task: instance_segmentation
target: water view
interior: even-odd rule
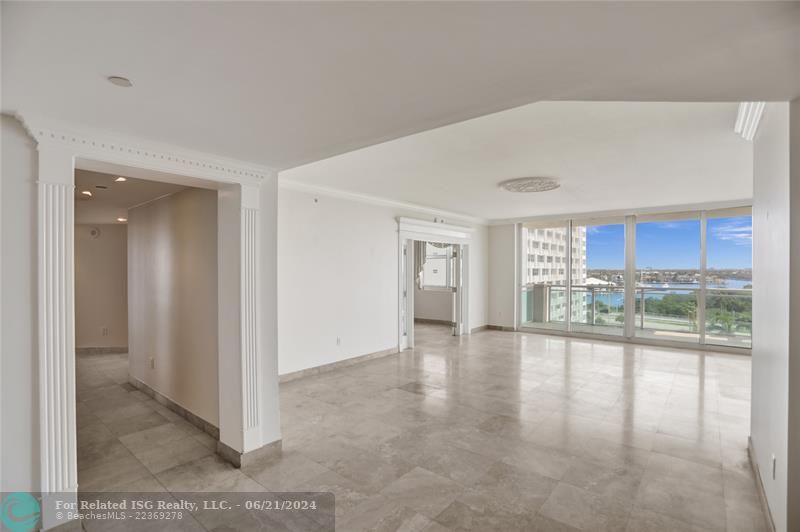
[[[700,219],[638,223],[635,254],[637,264],[634,313],[635,336],[676,341],[699,342],[704,335],[704,343],[738,347],[750,347],[752,331],[752,232],[750,215],[707,219],[707,268],[705,280],[705,299],[701,303],[700,264]],[[564,226],[526,228],[528,268],[522,295],[522,326],[622,335],[625,317],[624,276],[624,224],[582,225],[573,223],[571,236]],[[565,249],[571,245],[571,287],[567,289],[566,265],[569,259]],[[698,313],[701,307],[706,316],[702,324]]]

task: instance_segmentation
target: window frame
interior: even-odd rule
[[[724,345],[707,341],[706,336],[707,325],[706,320],[707,287],[708,219],[718,218],[752,217],[752,206],[737,206],[707,210],[688,210],[672,212],[638,213],[562,218],[555,218],[516,224],[519,243],[523,240],[523,230],[532,231],[540,238],[548,238],[547,229],[562,226],[568,227],[569,243],[565,250],[566,259],[561,264],[565,266],[567,278],[565,300],[568,306],[571,301],[573,287],[572,280],[579,261],[573,256],[586,251],[586,241],[580,249],[572,242],[574,226],[605,225],[623,225],[625,234],[624,263],[624,280],[625,319],[622,336],[602,333],[586,333],[573,330],[571,320],[567,320],[566,327],[562,329],[555,329],[528,323],[523,326],[519,319],[523,313],[521,293],[528,287],[527,276],[518,278],[516,300],[517,329],[547,332],[557,331],[561,334],[605,338],[614,338],[646,344],[715,349],[747,354],[751,348],[732,344]],[[636,280],[636,224],[659,221],[678,221],[690,219],[700,220],[700,252],[698,300],[698,322],[699,338],[697,342],[690,342],[674,340],[653,340],[636,334],[635,313],[634,305],[637,287]],[[529,253],[516,253],[521,269],[517,271],[528,273],[528,267],[540,268],[540,275],[544,275],[541,265],[555,266],[556,262],[545,262],[544,256],[536,254],[538,260],[528,262]],[[752,329],[749,342],[752,346]]]

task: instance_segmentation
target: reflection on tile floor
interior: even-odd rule
[[[416,350],[280,385],[284,456],[237,471],[213,454],[214,441],[175,414],[128,386],[126,355],[90,355],[78,357],[78,442],[79,482],[81,491],[332,491],[336,496],[337,530],[489,531],[494,530],[760,531],[767,530],[745,451],[749,425],[750,361],[748,357],[547,336],[489,331],[462,338],[451,337],[446,328],[418,324]]]

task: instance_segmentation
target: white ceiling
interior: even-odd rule
[[[118,224],[117,218],[127,218],[127,209],[182,190],[188,187],[169,183],[132,178],[128,177],[125,182],[116,182],[117,175],[113,175],[78,169],[75,173],[75,222],[79,224]],[[92,191],[92,197],[88,199],[80,193],[85,190]],[[97,188],[98,185],[108,187],[105,189]]]
[[[487,219],[501,219],[745,200],[752,197],[752,145],[733,132],[738,104],[718,103],[540,102],[405,137],[281,172],[283,181],[336,189],[430,207]],[[545,176],[559,179],[561,187],[554,191],[530,194],[514,194],[498,188],[500,180],[529,176]]]
[[[535,101],[551,100],[731,101],[792,99],[800,95],[800,3],[753,2],[349,2],[84,2],[2,2],[2,111],[36,115],[237,158],[282,169],[372,144]],[[104,81],[107,75],[129,76],[135,87],[123,90]]]

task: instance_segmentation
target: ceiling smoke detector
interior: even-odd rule
[[[521,193],[543,192],[553,190],[559,188],[560,184],[555,179],[547,177],[523,177],[503,181],[499,183],[499,187],[510,192]]]

